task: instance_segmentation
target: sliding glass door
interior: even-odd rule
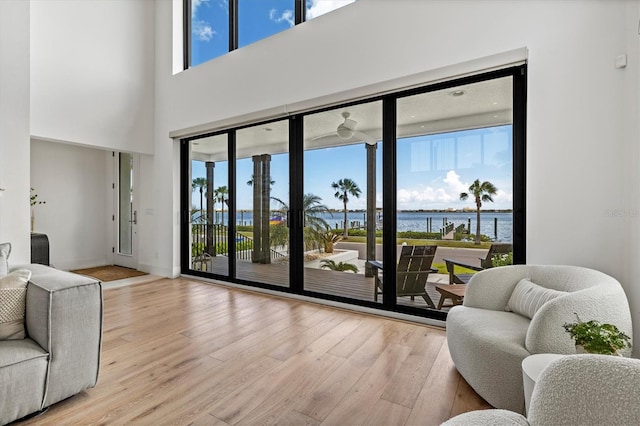
[[[289,146],[288,121],[284,120],[240,129],[236,131],[236,169],[235,173],[236,203],[235,219],[236,223],[236,277],[241,280],[268,284],[285,287],[289,287],[289,159],[288,150]]]
[[[382,233],[382,189],[381,185],[382,137],[382,101],[378,101],[338,108],[304,116],[304,193],[303,197],[304,219],[303,237],[304,241],[304,290],[311,292],[380,303],[376,290],[381,278],[380,271],[372,265],[381,260]]]
[[[228,138],[226,134],[221,134],[202,138],[189,142],[186,147],[189,158],[188,178],[183,187],[183,191],[188,191],[189,195],[188,199],[189,207],[187,214],[188,262],[189,269],[224,276],[229,276],[229,188],[228,173],[229,169],[228,152]]]
[[[493,266],[512,263],[514,182],[513,175],[513,78],[509,76],[461,85],[399,98],[397,102],[396,136],[397,162],[396,225],[400,255],[397,274],[397,304],[443,309],[462,300],[455,296],[465,289],[448,286],[466,282],[472,274],[485,267],[479,259],[487,256],[492,247],[502,247],[503,251]]]

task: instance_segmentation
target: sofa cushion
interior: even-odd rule
[[[531,319],[540,308],[548,301],[560,296],[568,294],[565,292],[546,288],[536,284],[527,278],[523,278],[516,285],[508,302],[506,310],[511,311]]]
[[[0,340],[4,340],[25,339],[25,313],[26,287],[32,272],[26,269],[20,269],[0,278]]]
[[[7,276],[9,268],[8,264],[8,260],[11,250],[11,243],[0,243],[0,277]]]

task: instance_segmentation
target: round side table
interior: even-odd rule
[[[563,357],[566,355],[554,354],[536,354],[526,357],[522,362],[522,367],[524,391],[525,403],[525,411],[528,412],[530,401],[534,386],[543,370],[553,361]]]

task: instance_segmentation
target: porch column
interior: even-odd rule
[[[214,226],[213,222],[214,212],[214,172],[215,162],[205,162],[206,170],[206,179],[207,183],[206,188],[206,223],[205,227],[206,231],[206,241],[205,252],[212,256],[216,256],[214,236]]]
[[[270,242],[269,227],[270,205],[270,162],[271,156],[267,154],[252,156],[253,164],[253,215],[254,219],[253,234],[253,243],[252,262],[266,264],[270,263]]]
[[[366,242],[366,252],[365,277],[371,277],[375,275],[375,269],[367,261],[375,260],[376,254],[376,168],[377,144],[365,144],[367,159],[367,208],[366,233],[367,237]]]

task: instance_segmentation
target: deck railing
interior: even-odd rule
[[[229,253],[228,241],[229,229],[227,225],[217,224],[203,224],[191,223],[192,239],[192,257],[196,258],[204,256],[215,256],[219,255],[228,257]],[[236,231],[235,239],[236,243],[236,259],[245,260],[252,260],[252,256],[254,245],[254,239]],[[271,258],[275,259],[287,257],[288,256],[270,247]]]

